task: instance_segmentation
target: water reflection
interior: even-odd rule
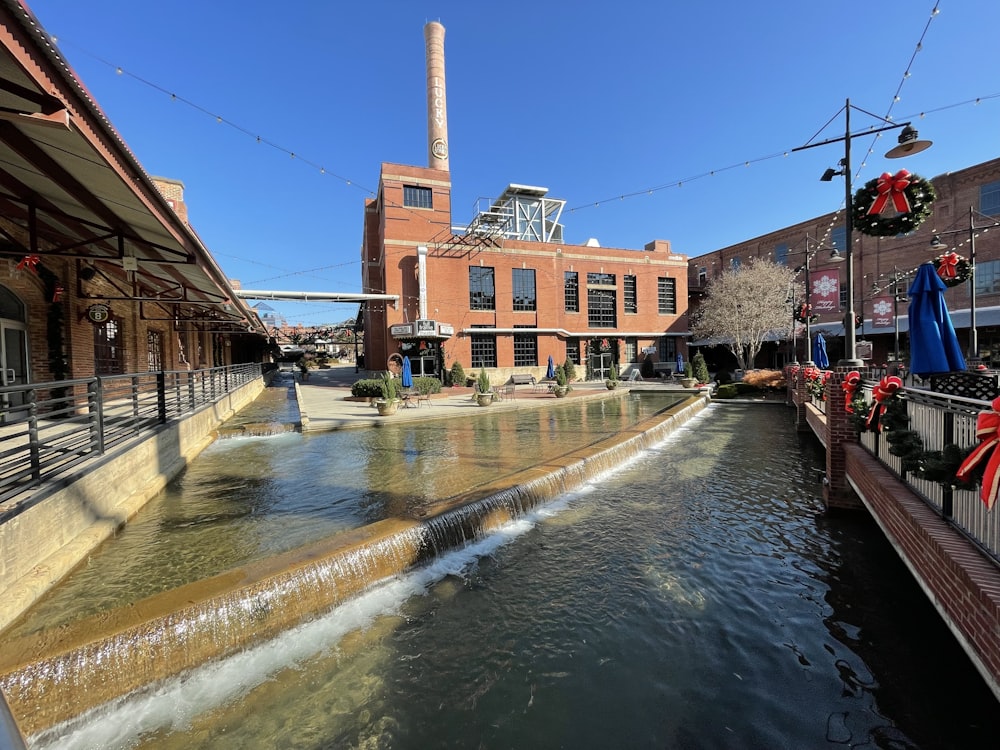
[[[130,602],[384,518],[412,514],[425,505],[494,484],[526,468],[598,442],[679,402],[678,395],[660,394],[637,399],[615,398],[608,402],[572,402],[545,409],[489,412],[474,419],[392,424],[376,429],[218,440],[128,524],[119,535],[94,553],[85,565],[43,599],[4,636],[14,637]],[[546,426],[552,418],[558,425],[554,435]]]
[[[817,478],[824,459],[812,444],[796,434],[788,412],[777,407],[712,406],[697,422],[622,470],[493,537],[367,594],[358,601],[256,651],[164,687],[162,696],[96,718],[88,728],[110,748],[135,740],[140,748],[214,748],[333,747],[812,748],[838,746],[884,748],[994,748],[1000,726],[994,700],[874,524],[862,517],[823,514]],[[74,734],[61,747],[81,747]],[[257,687],[241,675],[256,674]]]

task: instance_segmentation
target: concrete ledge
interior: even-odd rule
[[[109,537],[155,495],[213,440],[213,430],[264,391],[264,380],[257,379],[201,410],[151,433],[148,438],[85,463],[79,470],[23,512],[0,525],[0,631],[8,626],[100,544]]]

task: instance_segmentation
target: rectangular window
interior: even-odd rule
[[[707,273],[707,267],[702,266],[698,270],[698,282],[699,286],[705,286],[707,283],[708,274]]]
[[[535,311],[537,307],[535,276],[535,269],[512,269],[513,311]]]
[[[423,208],[432,208],[432,189],[427,187],[404,185],[403,189],[404,207]]]
[[[588,326],[592,328],[617,328],[617,323],[616,313],[617,301],[616,275],[612,274],[600,273],[587,273],[587,282]]]
[[[623,296],[624,312],[633,314],[637,313],[637,283],[636,276],[632,275],[623,275]]]
[[[990,216],[1000,215],[1000,181],[986,184],[980,186],[980,213]]]
[[[480,334],[471,334],[470,338],[471,348],[471,365],[473,369],[487,367],[492,368],[497,366],[496,349],[496,339],[494,335]]]
[[[537,342],[537,335],[533,334],[514,334],[513,338],[514,358],[514,367],[533,367],[538,365]]]
[[[148,371],[155,372],[163,369],[162,336],[160,332],[156,331],[147,331],[147,345]]]
[[[580,339],[569,339],[566,344],[566,358],[572,363],[578,365],[580,364]]]
[[[841,310],[846,310],[848,302],[848,291],[846,283],[841,282],[839,292],[839,302]]]
[[[738,271],[741,267],[741,259],[738,257],[732,257],[730,260],[730,268],[734,271]]]
[[[108,320],[105,324],[94,326],[94,349],[95,375],[112,375],[124,373],[124,353],[121,343],[121,331],[118,322],[114,320]]]
[[[835,249],[837,249],[843,256],[846,252],[846,227],[842,224],[841,224],[832,229],[830,236],[830,246]]]
[[[565,312],[579,312],[579,280],[577,272],[564,272],[564,306]]]
[[[774,260],[776,264],[787,266],[789,247],[787,243],[780,243],[774,247]]]
[[[673,363],[676,358],[676,341],[674,337],[665,337],[658,339],[658,359],[660,362]]]
[[[668,277],[660,277],[658,280],[658,313],[661,314],[673,315],[677,314],[676,293],[676,280]]]
[[[495,288],[494,267],[471,266],[469,270],[470,310],[495,310]]]
[[[638,350],[637,339],[633,337],[627,337],[625,340],[624,363],[633,363],[638,361]]]
[[[975,283],[975,287],[977,294],[990,294],[1000,292],[1000,261],[994,260],[977,262],[974,275]]]

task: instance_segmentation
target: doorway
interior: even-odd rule
[[[0,386],[22,386],[29,382],[29,364],[25,306],[11,291],[0,285]],[[24,405],[24,393],[2,393],[0,397],[0,423],[7,421],[9,408]]]

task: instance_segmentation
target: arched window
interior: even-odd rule
[[[26,322],[26,309],[24,303],[11,291],[0,284],[0,318],[22,322]]]

